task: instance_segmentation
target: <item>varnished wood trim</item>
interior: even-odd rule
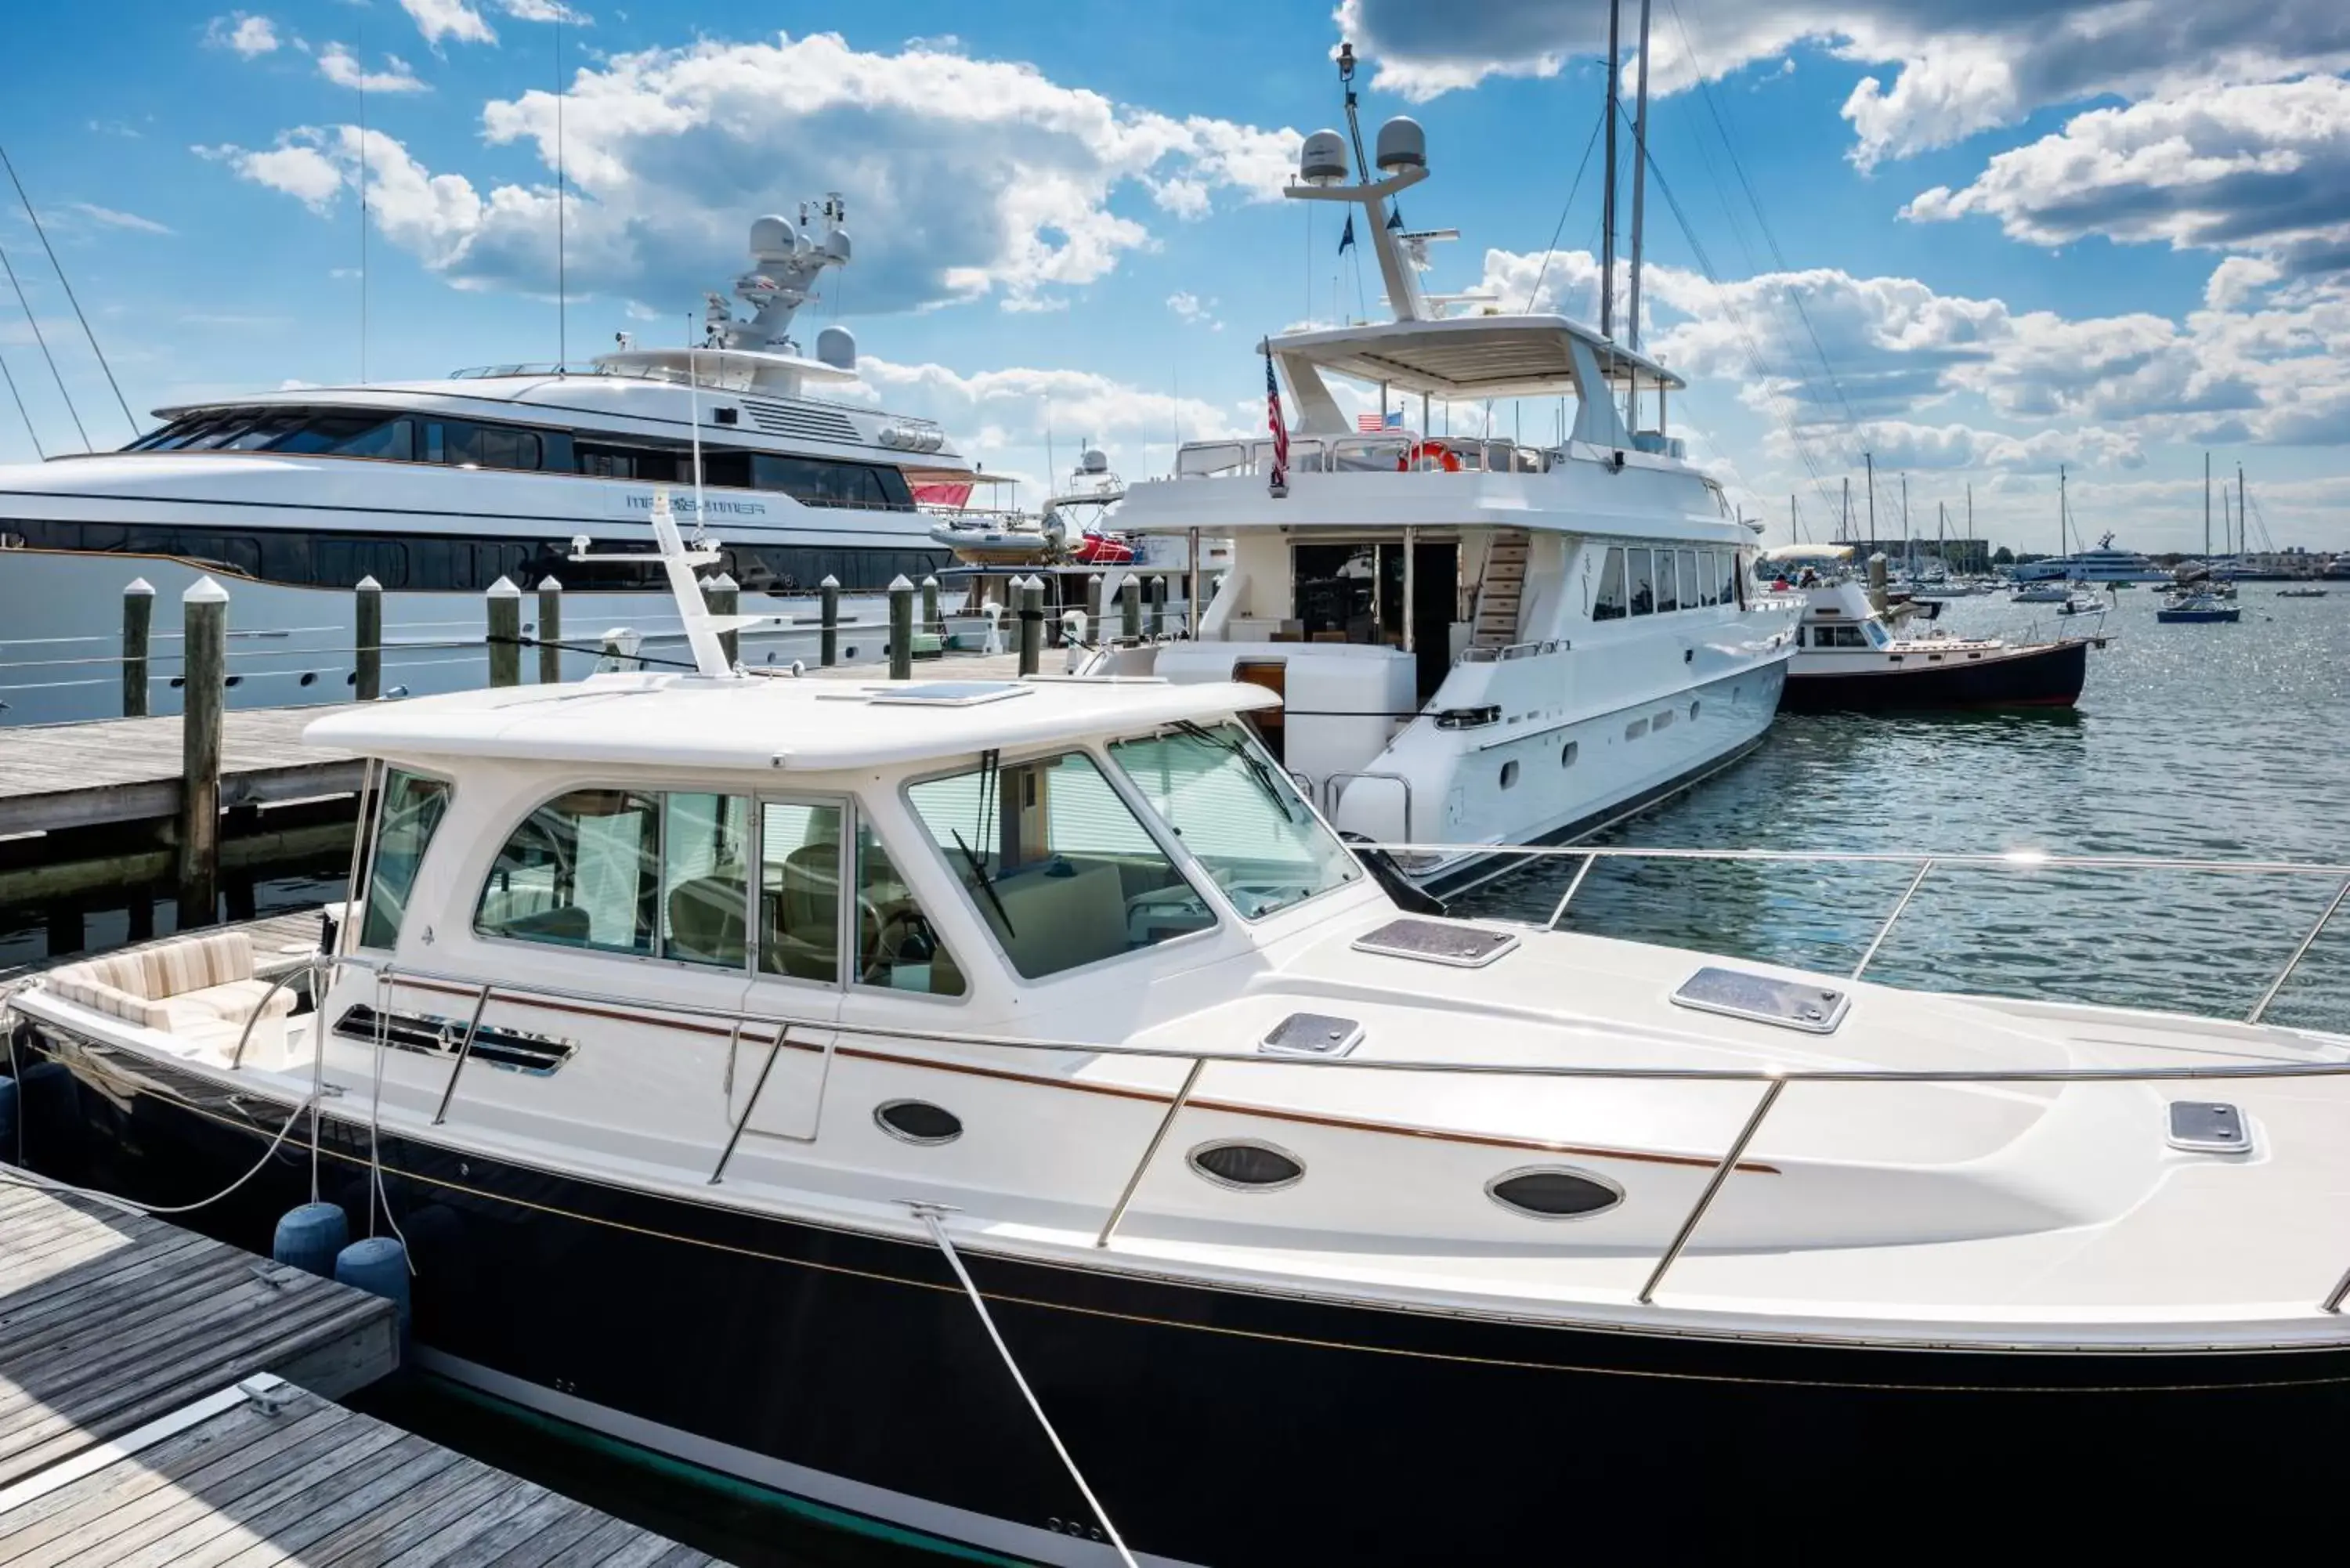
[[[1589,1146],[1430,1128],[1196,1097],[1186,1103],[1191,1107],[1285,1123],[1516,1151],[1710,1169],[1720,1162],[1704,1157]],[[1173,1096],[1155,1091],[1087,1083],[973,1064],[945,1062],[862,1047],[841,1046],[834,1054],[856,1059],[1152,1104],[1165,1104]],[[496,1000],[510,1005],[656,1027],[721,1039],[733,1038],[733,1030],[717,1024],[524,995],[502,994]],[[393,986],[470,998],[476,990],[421,980],[394,978]],[[1755,1161],[1742,1161],[1735,1168],[1739,1173],[1782,1174],[1776,1166]],[[823,1047],[787,1039],[785,1049],[819,1054]],[[810,1025],[837,1033],[856,1033],[854,1028]]]

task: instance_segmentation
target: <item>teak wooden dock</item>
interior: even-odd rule
[[[399,1356],[392,1303],[90,1198],[35,1189],[0,1175],[0,1562],[12,1567],[310,1563],[673,1565],[710,1563],[710,1557],[329,1401],[391,1370]]]

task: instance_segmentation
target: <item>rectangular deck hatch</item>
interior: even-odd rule
[[[1814,984],[1711,966],[1700,970],[1670,996],[1677,1005],[1822,1035],[1835,1032],[1850,1006],[1846,992]]]
[[[2168,1105],[2169,1146],[2184,1151],[2211,1153],[2248,1153],[2252,1144],[2247,1126],[2238,1107],[2230,1103],[2181,1101]]]
[[[910,705],[941,707],[965,707],[995,701],[1025,693],[1031,689],[1014,681],[935,681],[899,687],[872,689],[868,701],[877,705]]]
[[[1357,950],[1466,968],[1484,967],[1520,944],[1515,934],[1461,925],[1450,925],[1430,920],[1405,919],[1389,922],[1356,940],[1351,946]]]
[[[1263,1054],[1322,1056],[1343,1056],[1351,1053],[1364,1037],[1364,1030],[1358,1021],[1336,1016],[1301,1012],[1287,1016],[1261,1040],[1260,1050]]]

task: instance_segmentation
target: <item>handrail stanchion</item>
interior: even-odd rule
[[[2321,1304],[2321,1309],[2329,1314],[2338,1314],[2346,1296],[2350,1296],[2350,1271],[2346,1271]]]
[[[2350,893],[2350,881],[2345,881],[2336,892],[2317,920],[2295,949],[2286,963],[2245,1019],[2247,1024],[2257,1024],[2307,952],[2325,929]],[[2341,1292],[2337,1289],[2335,1299],[2340,1299]]]
[[[1106,1249],[1139,1189],[1139,1183],[1156,1157],[1180,1110],[1187,1102],[1202,1072],[1206,1058],[1196,1058],[1135,1167],[1095,1241],[1096,1249]]]
[[[708,1179],[708,1185],[718,1185],[755,1108],[765,1084],[789,1034],[790,1024],[786,1023],[778,1027],[775,1038],[755,1080],[743,1114],[733,1127],[720,1158]]]
[[[1932,857],[1921,861],[1915,876],[1871,941],[1848,978],[1856,981],[1860,978],[1888,937],[1928,875],[1937,863]]]
[[[1784,1077],[1773,1078],[1731,1147],[1713,1170],[1699,1198],[1636,1297],[1640,1305],[1651,1304],[1653,1294],[1690,1239],[1786,1085]]]
[[[1559,899],[1544,927],[1545,930],[1555,931],[1572,900],[1598,860],[1596,853],[1587,853]]]
[[[460,1077],[467,1062],[494,982],[482,982],[463,1039],[431,1125],[441,1126],[444,1120]]]

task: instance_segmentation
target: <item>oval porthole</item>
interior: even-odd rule
[[[885,1133],[906,1143],[927,1147],[947,1144],[961,1137],[964,1128],[959,1117],[940,1106],[920,1100],[902,1099],[885,1102],[873,1112],[876,1123]]]
[[[1517,781],[1519,773],[1519,763],[1514,760],[1503,763],[1500,774],[1500,787],[1505,790],[1513,787]]]
[[[1544,1167],[1510,1171],[1487,1185],[1487,1195],[1503,1207],[1536,1219],[1561,1220],[1588,1217],[1612,1209],[1623,1201],[1623,1189],[1602,1179],[1573,1168]]]
[[[1574,766],[1579,753],[1579,742],[1570,740],[1563,746],[1560,756],[1560,764],[1563,768]]]
[[[301,674],[298,683],[301,687],[307,688],[314,685],[317,680],[317,673],[313,671],[306,671]]]
[[[1225,1141],[1202,1145],[1191,1151],[1187,1163],[1202,1178],[1220,1186],[1248,1191],[1269,1191],[1289,1187],[1302,1179],[1305,1167],[1295,1158],[1270,1145],[1246,1141]]]
[[[1700,710],[1700,702],[1693,700],[1690,705],[1689,717],[1691,722],[1696,722]]]

